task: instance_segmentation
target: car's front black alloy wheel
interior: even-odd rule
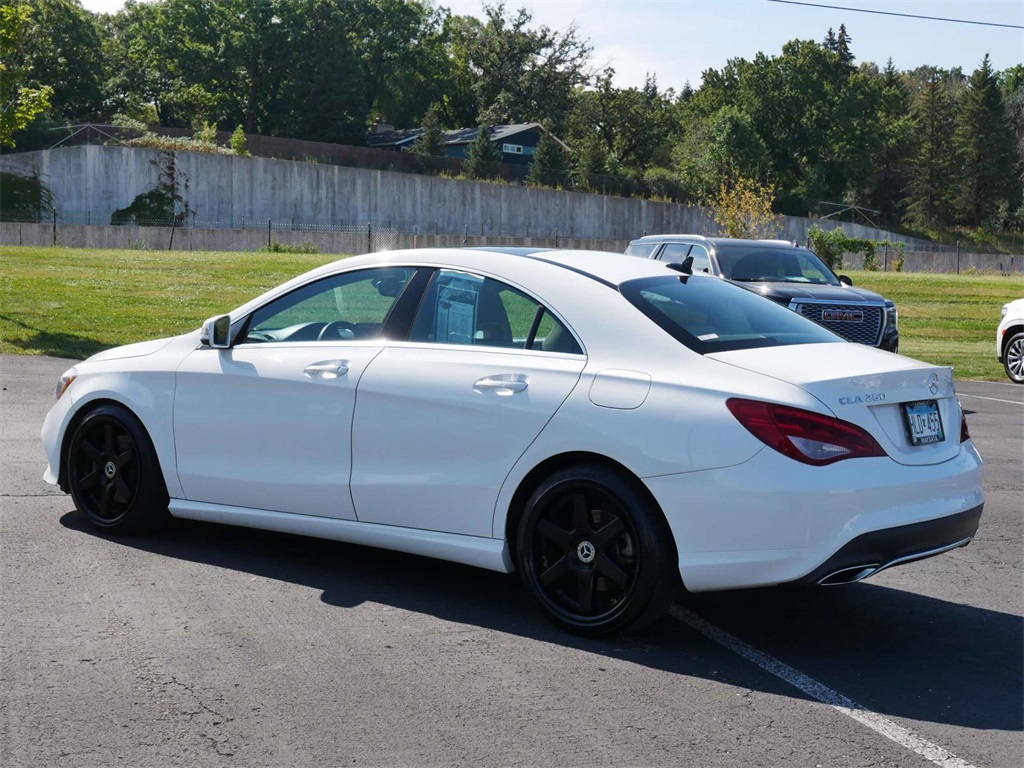
[[[1005,370],[1009,378],[1014,382],[1020,384],[1024,383],[1024,332],[1014,334],[1007,343],[1004,349],[1003,357]]]
[[[69,487],[75,504],[93,528],[114,533],[136,533],[150,528],[166,512],[167,495],[154,450],[148,436],[136,417],[125,409],[115,405],[103,405],[91,411],[79,422],[70,439],[65,459]]]
[[[530,498],[521,521],[517,543],[517,560],[525,584],[551,619],[564,628],[585,635],[600,635],[645,625],[663,613],[676,583],[670,568],[674,564],[667,529],[659,511],[630,480],[603,467],[586,465],[558,472],[542,484]]]

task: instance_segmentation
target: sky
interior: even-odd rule
[[[822,41],[829,29],[845,24],[857,62],[872,61],[883,68],[890,57],[898,70],[909,70],[925,64],[947,68],[960,67],[969,75],[989,53],[993,68],[999,71],[1024,62],[1024,30],[898,17],[761,0],[506,0],[507,9],[527,8],[532,13],[534,26],[544,25],[562,32],[575,22],[581,36],[593,44],[592,65],[598,70],[610,65],[616,72],[614,82],[617,87],[642,86],[648,73],[656,75],[659,88],[679,91],[687,82],[697,89],[705,69],[720,69],[732,58],[752,59],[758,52],[778,56],[784,43],[796,38]],[[1024,26],[1024,0],[806,0],[810,4]],[[481,0],[436,0],[435,4],[461,15],[483,16]],[[123,0],[82,0],[83,7],[95,12],[114,12],[123,6]]]

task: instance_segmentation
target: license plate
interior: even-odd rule
[[[905,421],[911,442],[915,446],[940,442],[945,439],[938,407],[936,400],[927,400],[902,404]]]

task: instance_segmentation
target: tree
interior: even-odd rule
[[[48,107],[53,91],[52,87],[38,83],[30,84],[26,81],[27,73],[15,65],[7,63],[17,59],[25,42],[25,36],[32,14],[32,9],[27,5],[0,4],[0,145],[13,145],[13,133],[27,126],[34,118]]]
[[[445,156],[447,144],[445,134],[438,120],[436,108],[432,106],[425,115],[422,126],[423,131],[413,144],[411,151],[415,154],[422,156],[434,157]]]
[[[910,159],[913,153],[913,138],[914,122],[910,115],[910,98],[901,76],[890,59],[879,77],[882,87],[881,101],[877,121],[881,139],[871,157],[871,172],[867,180],[867,184],[859,196],[867,207],[878,211],[879,224],[893,226],[899,224],[905,207],[909,181]]]
[[[243,156],[248,156],[251,154],[247,148],[247,140],[242,126],[238,125],[232,134],[229,140],[229,145],[231,149],[236,155]]]
[[[466,159],[463,164],[463,171],[469,178],[484,179],[492,179],[498,176],[502,157],[501,150],[490,140],[491,128],[482,124],[478,129],[476,138],[469,148]]]
[[[589,164],[588,156],[604,166],[610,161],[624,174],[633,178],[641,177],[649,167],[660,164],[667,164],[670,156],[671,136],[676,127],[671,92],[661,93],[653,76],[647,76],[643,88],[616,89],[612,84],[614,69],[607,68],[598,76],[594,89],[579,89],[574,96],[573,110],[569,125],[569,143],[581,152],[582,163]],[[600,142],[600,152],[595,154],[594,142]]]
[[[514,15],[506,14],[504,2],[493,5],[485,3],[484,10],[487,20],[469,43],[469,63],[475,75],[474,89],[481,121],[492,123],[544,122],[557,134],[563,133],[568,120],[573,90],[589,82],[590,76],[586,69],[591,51],[590,43],[579,38],[577,26],[571,24],[563,34],[544,26],[531,30],[532,15],[523,7]]]
[[[847,31],[844,24],[840,24],[838,35],[830,27],[822,44],[825,49],[832,53],[837,54],[840,62],[846,72],[851,75],[854,70],[853,63],[855,59],[850,48],[850,44],[852,40]]]
[[[226,131],[242,125],[244,131],[325,141],[360,142],[365,130],[367,111],[363,74],[348,37],[350,5],[327,0],[167,0],[144,4],[131,1],[108,22],[115,56],[126,62],[110,85],[127,114],[134,114],[152,103],[163,126],[187,127],[213,121]]]
[[[422,119],[430,106],[442,100],[451,81],[448,70],[451,63],[446,49],[449,11],[422,0],[364,0],[342,3],[331,0],[331,4],[340,7],[346,16],[346,26],[337,32],[347,35],[361,66],[361,80],[365,100],[364,111],[371,116],[384,116],[397,126],[413,126]]]
[[[110,118],[103,88],[106,72],[99,26],[94,16],[83,9],[77,0],[32,0],[33,11],[24,33],[24,43],[17,52],[15,58],[16,66],[25,72],[28,80],[49,83],[53,89],[49,108],[60,121],[73,123],[93,121]]]
[[[282,3],[280,42],[290,53],[288,63],[275,62],[267,66],[271,81],[264,96],[266,106],[260,108],[258,126],[262,131],[273,135],[344,144],[361,144],[365,135],[368,113],[364,83],[360,75],[360,64],[346,33],[347,17],[343,8],[331,0],[293,0],[290,4]]]
[[[708,119],[696,119],[687,126],[683,140],[673,149],[674,163],[694,201],[705,201],[720,191],[721,179],[737,176],[765,181],[770,177],[771,163],[767,145],[757,133],[750,116],[736,106],[725,106]]]
[[[733,238],[766,238],[777,234],[779,217],[773,213],[772,206],[776,193],[772,186],[763,184],[753,179],[739,176],[730,181],[723,181],[716,196],[711,201],[714,219],[724,231],[726,236]]]
[[[870,172],[870,157],[878,140],[875,118],[881,89],[869,76],[858,72],[850,73],[839,52],[810,41],[795,40],[785,44],[781,56],[770,57],[760,52],[752,61],[731,60],[721,72],[705,72],[704,85],[686,105],[685,113],[690,119],[708,117],[729,104],[750,116],[754,130],[768,146],[771,168],[779,190],[778,203],[782,211],[802,215],[819,201],[841,200],[864,184],[864,176]]]
[[[968,87],[956,113],[955,144],[960,157],[962,179],[956,201],[959,218],[966,224],[977,227],[991,220],[1002,203],[1006,203],[1016,197],[1017,187],[1012,176],[1005,171],[1010,168],[1019,168],[1019,159],[1014,149],[1013,131],[1007,120],[1003,98],[987,53],[981,64],[972,74],[968,81]]]
[[[527,182],[533,185],[559,188],[565,186],[568,181],[567,163],[563,147],[545,131],[541,136],[527,174]]]
[[[225,91],[236,78],[224,67],[219,42],[219,25],[209,4],[175,0],[148,3],[129,0],[121,10],[104,22],[111,58],[121,64],[113,70],[107,89],[116,111],[134,118],[142,118],[151,104],[160,125],[171,127],[191,127],[193,120],[219,120],[220,107],[218,101],[227,101]],[[236,119],[224,127],[246,121]]]
[[[605,180],[606,168],[605,164],[607,155],[602,143],[595,135],[592,135],[573,140],[573,149],[570,159],[570,171],[574,187],[583,190],[602,191],[602,185]]]
[[[483,28],[482,22],[475,17],[452,15],[446,17],[443,24],[442,35],[446,45],[444,66],[434,75],[441,88],[441,95],[436,101],[439,119],[442,124],[454,128],[477,124],[479,113],[474,86],[476,75],[471,65],[471,47]]]
[[[953,99],[951,85],[959,73],[944,72],[931,66],[916,73],[912,77],[921,83],[911,106],[911,114],[915,124],[914,139],[916,150],[911,160],[909,172],[909,196],[907,208],[907,219],[909,223],[927,227],[945,226],[951,222],[954,158],[951,151],[953,135]]]

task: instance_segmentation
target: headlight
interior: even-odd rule
[[[1002,306],[1001,313],[1001,319],[1006,317],[1009,308],[1009,304],[1007,304]]]
[[[886,307],[886,325],[894,328],[898,327],[898,308],[894,305]]]
[[[59,378],[55,391],[55,401],[59,400],[73,382],[78,377],[78,372],[76,368],[72,367],[63,373]]]

